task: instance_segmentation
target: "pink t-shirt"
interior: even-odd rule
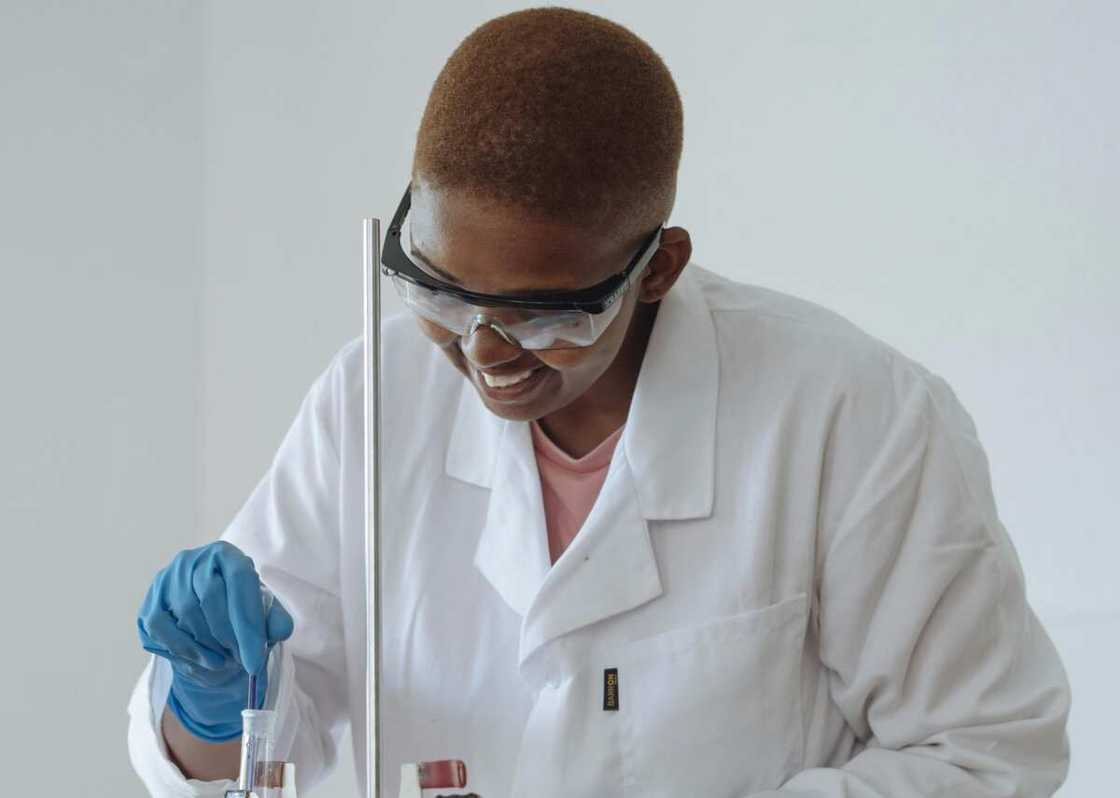
[[[530,425],[541,483],[551,562],[555,562],[575,537],[590,511],[605,479],[616,443],[621,437],[624,427],[619,428],[593,450],[579,459],[574,459],[557,446],[534,420]]]

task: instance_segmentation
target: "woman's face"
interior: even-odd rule
[[[650,230],[633,238],[596,235],[574,225],[530,218],[522,212],[481,202],[458,193],[437,191],[414,183],[409,216],[413,250],[464,288],[477,292],[519,295],[531,290],[576,290],[594,285],[624,269]],[[536,420],[559,410],[587,392],[614,363],[627,338],[641,292],[637,284],[620,299],[620,311],[594,344],[586,348],[528,351],[508,342],[491,327],[481,326],[473,335],[462,337],[417,316],[423,332],[442,349],[453,364],[474,385],[485,405],[496,415],[513,420]],[[523,376],[514,384],[502,384]]]

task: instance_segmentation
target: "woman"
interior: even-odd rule
[[[971,420],[942,379],[832,313],[798,299],[720,278],[691,263],[689,232],[669,225],[682,142],[682,109],[671,75],[649,46],[616,24],[575,10],[534,9],[491,20],[461,43],[435,82],[419,131],[411,180],[386,239],[384,263],[411,313],[383,327],[384,445],[382,735],[386,795],[395,795],[399,763],[453,757],[467,761],[473,790],[485,796],[942,796],[985,798],[1052,795],[1067,771],[1069,686],[1056,652],[1028,606],[1018,559],[996,513],[985,458]],[[130,745],[135,766],[155,795],[221,794],[236,773],[238,717],[251,671],[278,711],[281,743],[307,787],[326,773],[347,722],[361,762],[365,744],[361,346],[352,341],[313,386],[269,471],[219,542],[180,554],[154,581],[139,615],[141,639],[156,655],[133,695]],[[260,604],[260,580],[278,597],[267,617]]]

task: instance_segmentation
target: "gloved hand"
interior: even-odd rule
[[[257,704],[262,703],[267,687],[267,658],[272,646],[293,634],[293,622],[289,613],[274,599],[266,618],[260,581],[252,560],[231,543],[219,541],[181,552],[156,575],[141,606],[138,619],[139,634],[143,648],[168,660],[174,673],[167,705],[193,735],[211,742],[224,742],[241,734],[241,711],[247,705],[249,673],[257,673]]]

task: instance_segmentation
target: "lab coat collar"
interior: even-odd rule
[[[715,444],[719,370],[715,331],[711,312],[691,271],[686,268],[669,294],[662,300],[643,362],[623,435],[619,443],[630,463],[641,514],[646,520],[682,520],[710,516],[713,506],[715,474]],[[508,422],[488,412],[470,382],[463,380],[456,417],[445,462],[447,475],[487,489],[504,484],[495,480],[500,452],[512,444],[512,451],[533,453],[527,422]],[[524,427],[521,432],[507,433],[507,428]]]
[[[713,509],[715,474],[715,448],[719,371],[715,329],[710,309],[693,274],[687,267],[667,296],[662,300],[643,362],[621,443],[632,469],[642,514],[648,520],[680,520],[708,517]]]

